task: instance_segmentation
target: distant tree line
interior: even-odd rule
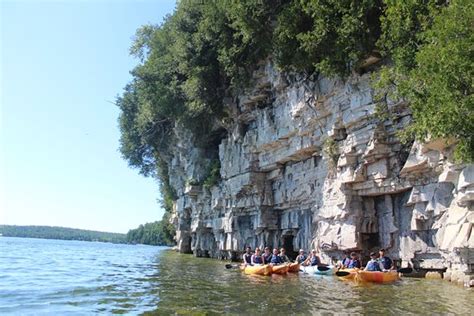
[[[78,229],[61,227],[45,226],[26,226],[4,225],[0,225],[0,234],[6,237],[19,237],[34,238],[51,239],[70,240],[91,241],[95,241],[117,243],[127,243],[126,234],[103,232]]]
[[[174,233],[174,228],[164,216],[164,220],[144,224],[135,229],[129,230],[126,236],[127,243],[140,244],[154,245],[165,246],[171,246],[175,244],[173,239]]]

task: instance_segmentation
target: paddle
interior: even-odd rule
[[[227,264],[225,264],[225,268],[228,269],[239,268],[239,265]]]
[[[408,274],[413,272],[413,269],[408,267],[409,268],[401,268],[396,271],[399,273]],[[350,272],[344,271],[337,271],[335,274],[340,277],[346,276],[350,274]]]
[[[322,266],[318,265],[317,268],[320,272],[321,270],[321,272],[330,270],[331,269],[327,266]]]
[[[408,274],[413,272],[413,269],[410,267],[406,267],[408,268],[401,268],[397,270],[397,272],[405,274]]]

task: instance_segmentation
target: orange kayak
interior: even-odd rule
[[[272,273],[275,274],[285,274],[287,273],[289,269],[289,265],[283,264],[285,265],[276,265],[272,266]]]
[[[397,271],[380,272],[378,271],[358,271],[355,277],[357,281],[367,282],[382,283],[388,283],[393,282],[399,280],[399,276]]]
[[[300,266],[300,264],[298,263],[291,263],[289,264],[289,268],[288,272],[297,272],[295,273],[299,272]]]
[[[272,273],[272,266],[268,265],[256,265],[252,266],[248,265],[241,265],[240,269],[246,274],[265,275],[271,275]]]
[[[354,280],[354,279],[356,276],[359,269],[355,268],[348,268],[344,269],[340,269],[339,271],[347,272],[351,273],[345,276],[340,276],[339,278],[342,280]]]

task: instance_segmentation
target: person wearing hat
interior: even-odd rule
[[[305,254],[303,249],[300,249],[299,252],[298,256],[296,257],[295,262],[301,264],[307,259],[307,256]]]
[[[383,267],[381,263],[379,262],[378,258],[377,253],[373,252],[371,253],[370,254],[371,260],[368,262],[364,270],[365,271],[383,271]]]
[[[379,260],[382,265],[384,270],[388,271],[388,270],[392,269],[393,265],[393,262],[389,257],[385,256],[385,249],[380,249],[379,252]]]

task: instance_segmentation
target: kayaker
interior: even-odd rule
[[[307,256],[305,254],[303,249],[300,249],[299,252],[298,256],[296,257],[295,262],[300,264],[304,263],[307,258]]]
[[[316,266],[321,265],[321,261],[317,254],[316,250],[313,249],[311,252],[310,256],[307,258],[303,265],[308,266]]]
[[[264,252],[262,256],[263,258],[264,264],[267,264],[271,262],[272,254],[269,247],[265,247],[264,250]]]
[[[365,271],[381,271],[383,270],[383,266],[382,265],[379,261],[375,252],[371,252],[373,253],[370,253],[371,260],[368,262],[364,270]]]
[[[385,249],[380,249],[379,252],[379,260],[382,265],[384,270],[387,271],[392,269],[393,267],[393,262],[389,257],[385,256]]]
[[[252,265],[256,265],[263,264],[263,259],[261,255],[261,251],[259,247],[255,248],[255,252],[254,255],[251,256],[251,263]]]
[[[346,267],[351,269],[356,268],[361,268],[361,263],[356,253],[354,252],[353,252],[350,254],[351,258],[348,265]]]
[[[279,255],[278,249],[276,248],[273,249],[273,254],[271,259],[270,262],[272,264],[277,265],[282,263],[282,261]]]
[[[251,247],[247,246],[249,247],[246,247],[246,251],[243,255],[243,263],[246,264],[251,265],[251,259],[252,255],[251,251]]]
[[[290,261],[290,260],[286,254],[286,250],[283,248],[281,248],[280,251],[279,256],[282,262],[285,263],[289,263]]]
[[[346,268],[348,267],[351,260],[351,258],[349,258],[347,251],[344,251],[342,257],[341,262],[340,260],[339,267],[342,268]]]

